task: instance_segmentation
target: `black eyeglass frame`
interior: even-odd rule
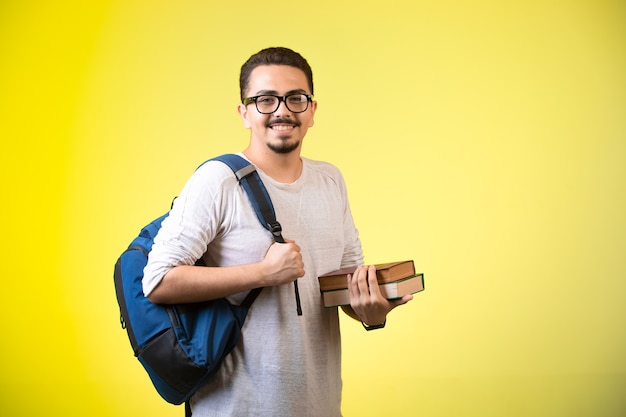
[[[313,102],[314,97],[310,94],[304,93],[293,93],[282,96],[271,94],[263,94],[255,96],[245,98],[242,103],[246,106],[254,102],[256,108],[259,113],[264,114],[270,114],[275,112],[280,106],[281,102],[285,103],[286,108],[293,113],[302,113],[308,110],[309,106],[309,103]],[[260,110],[258,106],[257,101],[260,97],[268,97],[266,96],[277,98],[278,102],[275,109],[269,112],[264,112]],[[307,106],[303,110],[299,111],[295,111],[290,108],[286,99],[292,96],[305,96],[307,99]]]

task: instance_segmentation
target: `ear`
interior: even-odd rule
[[[250,127],[250,122],[248,119],[248,111],[247,113],[248,106],[242,105],[244,104],[239,104],[237,108],[239,114],[243,122],[244,127],[247,129],[251,128]]]
[[[317,108],[317,101],[312,101],[311,104],[311,117],[309,125],[309,127],[312,127],[314,124],[314,120],[315,112]]]

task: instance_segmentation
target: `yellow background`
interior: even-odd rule
[[[331,161],[344,171],[368,263],[412,258],[426,278],[426,289],[412,303],[391,313],[386,330],[365,333],[359,324],[344,320],[344,416],[617,416],[626,415],[626,195],[626,6],[619,0],[540,1],[379,1],[359,0],[274,3],[194,1],[61,1],[0,1],[0,135],[2,139],[2,245],[0,381],[1,416],[182,416],[183,411],[160,400],[131,351],[126,334],[119,325],[112,278],[114,261],[144,223],[163,213],[196,165],[215,154],[242,150],[249,138],[236,113],[239,67],[249,55],[266,46],[285,45],[303,53],[313,67],[319,105],[315,126],[306,138],[304,156]]]

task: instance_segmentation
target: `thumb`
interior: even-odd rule
[[[396,307],[407,303],[413,299],[413,295],[412,294],[408,294],[399,299],[390,301],[391,305],[392,305],[392,309]]]

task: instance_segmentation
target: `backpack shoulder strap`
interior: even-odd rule
[[[258,218],[261,223],[273,236],[275,241],[279,243],[284,243],[281,225],[276,219],[275,212],[268,193],[255,168],[250,162],[238,155],[232,154],[226,154],[212,159],[217,160],[229,166],[248,195]]]
[[[275,212],[269,195],[255,167],[251,163],[241,156],[234,154],[226,154],[214,158],[211,160],[217,160],[229,166],[246,192],[260,222],[272,234],[275,241],[279,243],[285,243],[282,234],[282,228],[280,224],[276,219]],[[259,294],[262,289],[255,289],[250,292],[241,305],[249,307]],[[297,280],[294,280],[294,289],[296,301],[297,314],[302,316],[302,312]]]

